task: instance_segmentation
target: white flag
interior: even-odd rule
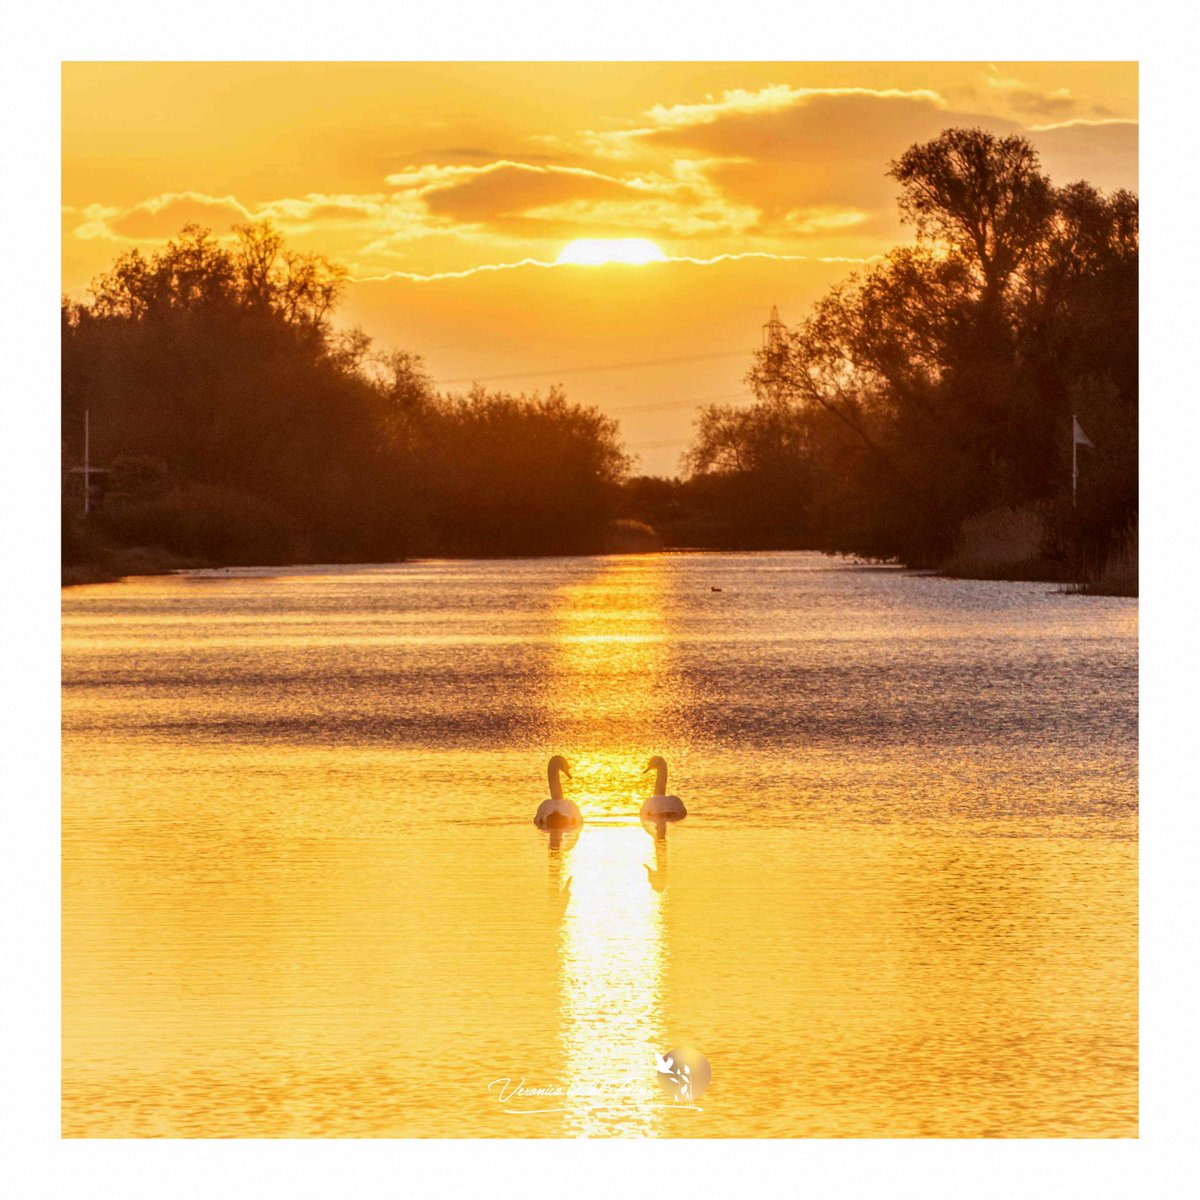
[[[1073,438],[1075,446],[1081,445],[1094,448],[1093,444],[1082,429],[1078,421],[1073,414]]]

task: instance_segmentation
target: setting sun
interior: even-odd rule
[[[573,240],[562,251],[556,260],[558,264],[599,265],[610,263],[637,264],[666,261],[666,257],[658,246],[646,238],[594,239],[584,239]]]

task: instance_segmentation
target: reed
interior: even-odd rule
[[[950,577],[997,580],[1036,580],[1063,581],[1070,577],[1064,564],[1048,557],[1045,551],[1047,524],[1045,514],[1038,506],[1028,505],[989,510],[965,521],[960,530],[953,553],[942,565],[941,573]]]
[[[1067,590],[1077,594],[1137,597],[1139,592],[1138,551],[1138,523],[1135,518],[1118,537],[1102,562],[1092,568],[1085,570],[1081,579]]]

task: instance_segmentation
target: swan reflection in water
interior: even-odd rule
[[[550,795],[537,809],[534,819],[535,826],[548,834],[548,892],[552,910],[564,912],[570,897],[571,878],[562,879],[564,851],[569,851],[577,841],[583,819],[578,807],[564,796],[560,775],[571,778],[570,766],[562,755],[554,755],[549,761],[547,772]]]
[[[652,868],[649,863],[644,864],[648,881],[653,890],[660,893],[665,891],[668,885],[668,857],[667,840],[665,834],[655,837],[655,862]]]
[[[569,874],[564,874],[566,866],[566,854],[570,852],[578,840],[579,835],[577,830],[564,833],[560,831],[552,831],[548,840],[547,894],[551,912],[564,913],[570,898],[572,878]]]

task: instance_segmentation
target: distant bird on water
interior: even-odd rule
[[[646,773],[652,770],[656,773],[654,793],[641,807],[640,817],[643,822],[654,825],[657,835],[661,837],[665,836],[666,824],[681,821],[687,816],[687,808],[678,796],[666,794],[667,766],[665,759],[660,756],[655,756],[650,759],[645,769]]]
[[[582,827],[583,819],[577,806],[572,802],[564,798],[562,785],[559,777],[561,773],[570,778],[569,764],[563,756],[555,755],[548,762],[548,777],[550,797],[539,806],[534,817],[534,823],[540,830],[556,833],[566,830],[574,830]]]

